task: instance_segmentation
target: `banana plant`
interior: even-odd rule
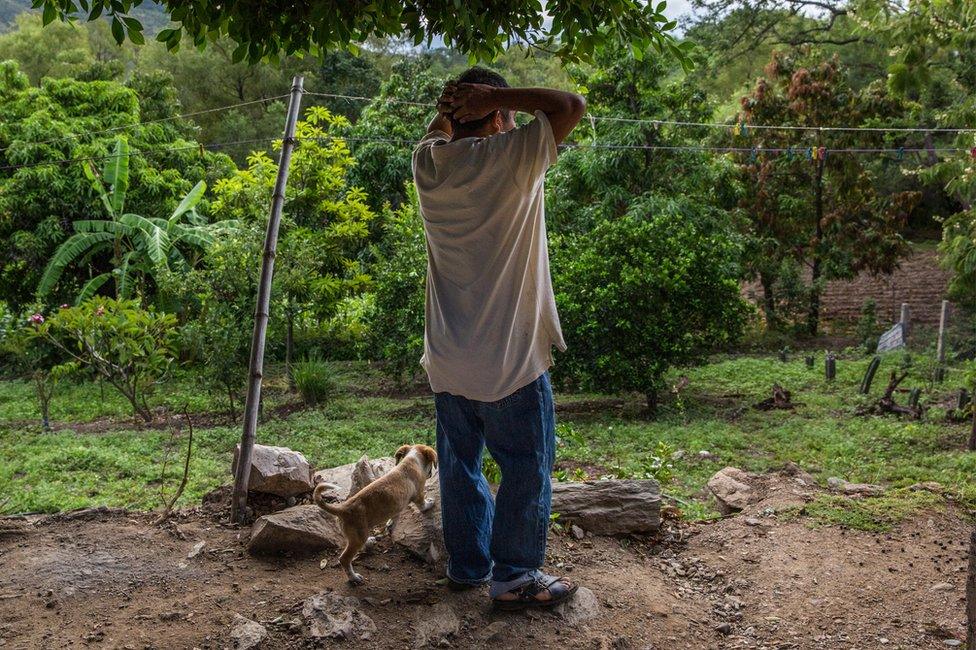
[[[95,275],[84,284],[74,303],[79,304],[93,295],[110,280],[114,281],[115,297],[121,299],[132,296],[134,279],[141,277],[154,277],[164,272],[178,272],[188,270],[220,235],[238,228],[239,222],[232,220],[209,223],[194,210],[206,191],[206,184],[201,180],[186,194],[169,218],[150,218],[124,211],[126,195],[129,187],[129,149],[125,139],[116,139],[114,153],[106,160],[100,175],[90,163],[85,163],[84,172],[101,201],[108,219],[76,220],[72,225],[75,233],[59,246],[46,267],[37,290],[38,296],[43,299],[54,290],[66,268],[74,264],[82,265],[109,254],[114,270]]]

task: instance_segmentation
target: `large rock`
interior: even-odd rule
[[[303,602],[302,615],[309,626],[311,637],[353,640],[369,640],[376,632],[377,628],[372,619],[361,610],[359,598],[347,597],[328,591],[310,597]]]
[[[720,511],[724,514],[731,514],[742,510],[754,500],[754,493],[749,484],[750,477],[746,472],[734,467],[726,467],[718,472],[709,479],[707,486],[717,500]]]
[[[311,466],[302,454],[287,448],[254,444],[248,486],[249,491],[272,494],[286,498],[310,492],[313,488]],[[239,444],[235,449],[234,464],[235,473],[240,450]]]
[[[274,554],[286,552],[310,553],[328,549],[344,548],[345,541],[336,519],[315,505],[299,505],[261,517],[254,522],[247,550],[254,554]]]
[[[446,550],[443,539],[438,480],[427,480],[426,498],[433,500],[435,505],[423,514],[413,506],[409,506],[401,513],[393,530],[392,540],[420,559],[429,564],[436,564],[446,557]]]
[[[235,614],[230,635],[233,643],[233,647],[237,650],[252,650],[260,647],[268,636],[266,628],[258,623],[239,614]]]
[[[394,459],[386,457],[370,461],[365,455],[357,462],[316,471],[312,479],[315,484],[322,482],[332,485],[333,489],[326,493],[327,498],[331,496],[336,501],[344,500],[362,488],[368,482],[383,475],[395,466]]]
[[[660,486],[655,480],[602,480],[591,482],[555,482],[552,486],[552,510],[559,514],[559,521],[577,524],[585,530],[598,535],[610,535],[634,533],[652,533],[659,529],[660,521]]]

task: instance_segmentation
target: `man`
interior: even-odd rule
[[[543,200],[545,170],[556,161],[557,147],[581,119],[586,103],[578,94],[547,89],[512,88],[497,74],[476,66],[446,87],[427,133],[413,153],[413,168],[427,240],[428,262],[423,363],[435,396],[442,520],[448,555],[447,584],[457,590],[490,582],[490,595],[496,608],[511,610],[554,605],[569,598],[578,587],[570,581],[542,574],[551,505],[550,477],[555,453],[555,416],[548,370],[552,363],[551,346],[565,349],[555,305],[549,270]],[[485,445],[497,463],[502,477],[494,503],[481,467]],[[516,128],[514,113],[519,110],[535,116],[528,125]]]

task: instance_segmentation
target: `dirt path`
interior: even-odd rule
[[[498,616],[488,611],[484,592],[451,593],[433,584],[439,574],[383,540],[361,563],[368,584],[358,588],[347,587],[338,567],[319,568],[319,557],[256,559],[244,553],[241,542],[248,532],[224,524],[224,514],[197,509],[182,514],[174,527],[151,527],[149,515],[112,512],[82,518],[48,517],[29,524],[7,520],[0,528],[0,648],[233,648],[230,632],[236,612],[264,625],[270,633],[261,648],[349,647],[354,648],[408,648],[426,643],[440,647],[557,648],[949,648],[963,638],[966,523],[952,514],[925,515],[904,523],[889,534],[872,534],[831,527],[811,529],[802,521],[771,514],[803,494],[773,490],[749,512],[710,524],[672,527],[656,541],[552,535],[549,563],[597,593],[598,607],[582,606],[562,617],[552,614]],[[314,640],[300,610],[304,599],[327,590],[360,598],[361,610],[375,622],[377,632],[367,641]],[[200,541],[207,542],[196,556],[187,557]]]

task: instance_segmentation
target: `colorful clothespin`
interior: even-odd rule
[[[757,151],[758,151],[756,147],[751,148],[750,157],[750,162],[751,162],[755,163],[757,159]]]
[[[795,147],[791,146],[787,149],[786,153],[786,157],[788,161],[792,161],[795,155],[794,148]]]
[[[809,156],[811,160],[817,160],[818,150],[819,152],[818,148],[809,148],[808,151]]]
[[[201,159],[205,158],[205,149],[203,143],[201,143],[203,142],[199,143],[199,154]]]
[[[970,151],[971,156],[975,159],[976,159],[976,146],[974,146]]]
[[[826,147],[820,146],[818,152],[818,159],[825,160],[826,160],[828,153],[828,149],[827,151]]]
[[[741,123],[737,122],[733,127],[732,132],[733,130],[733,135],[737,137],[741,134]]]
[[[904,147],[899,147],[897,154],[897,160],[901,161],[904,157]]]
[[[743,137],[748,137],[748,126],[747,124],[743,122],[742,124],[742,128],[741,129]]]

